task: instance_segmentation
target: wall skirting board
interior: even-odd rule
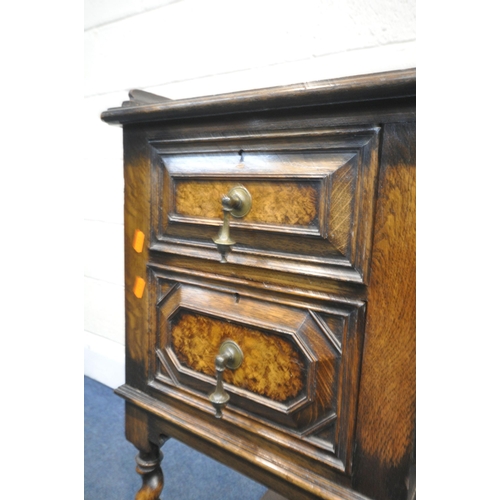
[[[125,382],[125,346],[98,335],[84,331],[84,374],[89,377],[103,384],[112,388],[116,388]]]

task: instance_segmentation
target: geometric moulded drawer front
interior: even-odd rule
[[[243,185],[252,197],[252,208],[244,217],[231,220],[231,233],[236,242],[228,257],[229,262],[242,265],[331,278],[360,283],[367,281],[371,243],[375,181],[378,164],[378,128],[361,129],[330,129],[312,132],[300,131],[293,135],[261,134],[259,138],[241,139],[237,142],[220,139],[198,138],[195,144],[172,140],[156,140],[151,142],[154,232],[152,242],[153,250],[216,260],[220,258],[212,239],[217,233],[223,218],[221,197],[236,186]]]
[[[192,395],[206,399],[215,386],[215,358],[222,343],[227,340],[236,341],[245,356],[239,369],[224,371],[224,386],[230,397],[229,405],[224,411],[256,420],[282,432],[289,433],[339,459],[344,464],[351,444],[355,412],[364,309],[364,304],[341,304],[315,305],[295,300],[291,303],[283,298],[232,288],[184,283],[168,279],[168,275],[154,270],[157,293],[154,374],[156,389],[164,387],[170,396],[175,395],[183,399]],[[207,404],[207,411],[213,414],[213,409]]]

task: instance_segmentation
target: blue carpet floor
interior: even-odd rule
[[[135,457],[138,451],[124,438],[124,401],[113,393],[111,389],[85,376],[85,463],[84,468],[85,500],[133,500],[136,492],[142,483],[140,477],[135,471]],[[165,485],[161,496],[161,500],[260,500],[267,489],[263,486],[228,468],[173,439],[169,439],[162,447],[164,456],[162,467],[165,478]]]

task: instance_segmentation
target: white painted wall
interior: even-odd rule
[[[85,0],[84,159],[85,319],[84,323],[85,374],[115,388],[124,381],[123,199],[121,128],[104,124],[99,117],[102,110],[120,105],[131,88],[139,88],[175,99],[376,72],[416,67],[416,0]]]

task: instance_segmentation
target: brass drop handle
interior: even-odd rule
[[[239,368],[243,360],[243,353],[240,347],[234,342],[229,340],[222,343],[215,360],[216,376],[216,390],[209,395],[209,399],[216,411],[215,416],[217,418],[222,418],[222,410],[227,404],[230,398],[228,393],[224,390],[222,376],[226,367],[232,370]]]
[[[233,217],[240,218],[245,216],[250,211],[252,203],[252,199],[250,194],[246,188],[242,186],[236,186],[230,190],[227,194],[222,197],[222,207],[224,214],[223,224],[217,237],[213,239],[221,255],[220,263],[226,263],[227,261],[226,257],[232,246],[235,242],[230,235],[229,216],[232,215]]]

